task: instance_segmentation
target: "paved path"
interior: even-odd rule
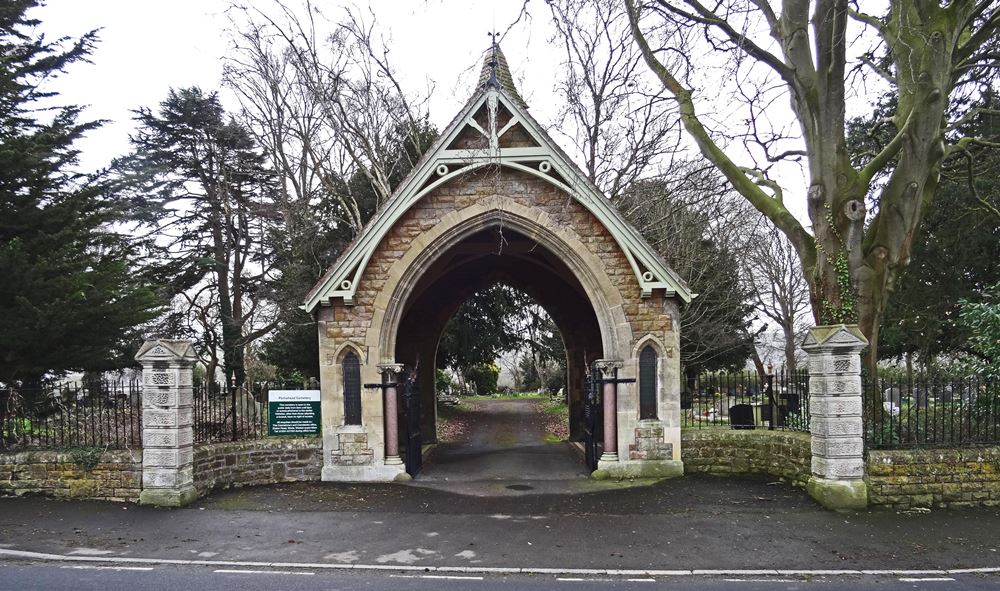
[[[589,474],[579,452],[571,443],[546,443],[545,417],[538,409],[537,401],[520,399],[479,400],[459,411],[469,424],[466,439],[459,441],[439,444],[433,450],[420,475],[412,484],[476,496],[527,493],[548,493],[571,492],[587,486]]]

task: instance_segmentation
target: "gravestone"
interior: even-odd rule
[[[885,390],[883,394],[883,407],[886,414],[890,416],[897,416],[900,414],[901,392],[898,387],[892,387]]]
[[[938,399],[943,403],[949,403],[953,401],[954,395],[953,387],[949,384],[938,390],[939,394]]]
[[[729,418],[732,429],[754,429],[755,427],[753,408],[750,404],[738,404],[729,408]]]
[[[894,387],[888,388],[884,391],[884,402],[891,404],[897,407],[901,405],[901,391],[898,387],[892,386]]]
[[[914,390],[913,394],[913,398],[917,407],[927,409],[929,402],[929,394],[926,388],[919,387]]]

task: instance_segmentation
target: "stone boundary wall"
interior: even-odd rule
[[[941,507],[1000,506],[1000,446],[993,447],[890,450],[873,450],[869,452],[867,466],[870,501],[871,505],[882,505],[897,509]]]
[[[215,489],[299,481],[319,481],[323,460],[322,442],[320,438],[289,438],[197,445],[194,450],[194,485],[200,497]]]
[[[45,450],[0,454],[0,496],[18,496],[36,494],[69,499],[85,499],[124,502],[138,502],[142,479],[142,450],[116,450],[104,452],[95,466],[90,471],[79,465],[70,451],[57,451]]]
[[[762,474],[782,479],[793,485],[804,487],[811,476],[811,439],[809,434],[788,431],[705,429],[683,429],[681,451],[685,474],[696,473],[719,475],[746,474]]]

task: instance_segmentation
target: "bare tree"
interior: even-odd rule
[[[700,0],[625,0],[634,38],[651,70],[677,101],[683,125],[704,156],[723,173],[735,189],[785,234],[793,244],[809,285],[813,317],[819,323],[857,322],[870,343],[866,364],[872,372],[876,370],[878,333],[886,302],[901,270],[907,265],[924,208],[933,200],[942,163],[984,139],[959,135],[957,127],[971,112],[964,106],[995,79],[1000,43],[1000,4],[995,0],[888,0],[884,14],[867,14],[851,0],[785,0],[778,10],[767,0],[721,0],[706,5]],[[886,125],[891,139],[860,166],[851,165],[845,131],[849,95],[884,90],[898,99]],[[787,208],[781,188],[768,174],[768,166],[787,159],[800,159],[808,168],[807,204],[812,233]],[[704,104],[728,83],[736,89],[732,95],[749,103],[749,116],[744,122],[729,120],[723,131],[714,130]],[[697,93],[695,78],[707,72],[707,61],[694,64],[698,51],[732,57],[725,77],[708,82],[709,96]],[[790,102],[798,133],[766,123],[775,120],[782,97]],[[752,151],[765,166],[738,164]],[[697,42],[687,37],[693,29],[703,34]],[[681,63],[666,59],[682,52]],[[743,142],[726,145],[733,136]]]
[[[643,63],[641,53],[632,41],[627,16],[621,10],[613,10],[614,0],[548,0],[559,43],[565,48],[566,58],[559,86],[564,102],[556,131],[570,141],[589,179],[609,196],[614,197],[640,178],[659,171],[674,151],[680,134],[674,101],[656,80],[652,79]]]
[[[268,9],[235,3],[230,10],[233,21],[234,52],[226,63],[225,82],[240,96],[245,114],[282,173],[284,186],[300,202],[309,202],[319,191],[333,197],[338,205],[337,222],[347,224],[356,234],[374,210],[390,196],[395,186],[434,139],[428,131],[426,99],[414,99],[402,88],[390,63],[389,51],[374,30],[374,14],[368,23],[354,10],[347,9],[339,20],[330,22],[315,4],[306,0],[297,8],[281,0],[274,0]],[[348,181],[357,174],[364,175],[375,194],[375,204],[365,204],[356,187]]]
[[[809,311],[809,292],[794,247],[780,231],[765,221],[759,225],[762,231],[753,239],[745,259],[747,266],[744,273],[744,278],[753,297],[755,310],[779,327],[783,342],[784,366],[790,370],[795,369],[798,332],[804,315]]]

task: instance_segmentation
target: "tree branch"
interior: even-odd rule
[[[815,264],[816,256],[815,243],[812,237],[795,217],[777,200],[768,195],[747,177],[743,169],[734,163],[712,139],[697,116],[691,94],[656,57],[639,26],[639,15],[635,0],[625,0],[633,37],[649,67],[678,101],[682,124],[695,140],[702,154],[717,167],[738,192],[785,233],[795,246],[804,267],[809,268]]]

